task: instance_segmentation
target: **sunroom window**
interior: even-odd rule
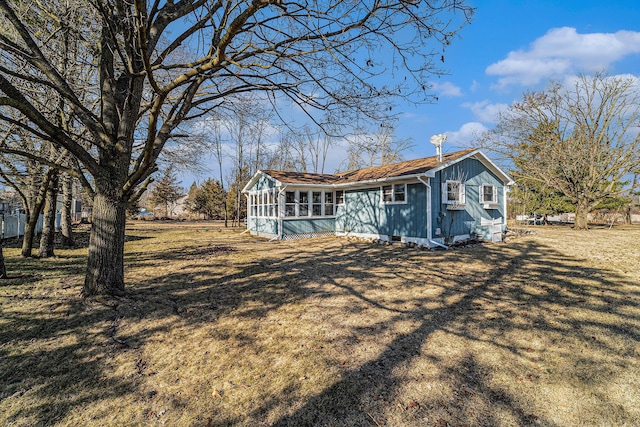
[[[325,192],[324,195],[325,198],[324,203],[324,215],[329,216],[335,215],[334,214],[334,193],[332,192]]]
[[[285,194],[285,216],[288,217],[294,217],[296,214],[296,208],[295,191],[287,191]]]
[[[299,194],[299,212],[298,216],[302,217],[310,215],[309,214],[309,192],[307,191],[300,191]]]
[[[321,216],[322,214],[322,192],[318,192],[314,191],[313,193],[312,191],[312,216]]]

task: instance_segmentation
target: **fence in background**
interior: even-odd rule
[[[1,227],[0,229],[2,238],[7,239],[20,237],[24,235],[26,220],[26,214],[6,215],[0,215]],[[42,213],[39,217],[36,227],[36,234],[40,234],[42,232],[43,224],[43,217]],[[56,227],[59,227],[60,221],[60,217],[59,213],[56,217]]]

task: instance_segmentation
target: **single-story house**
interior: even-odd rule
[[[331,235],[360,237],[432,246],[446,245],[472,237],[486,240],[499,241],[506,226],[506,211],[507,187],[513,181],[483,153],[475,148],[437,156],[336,174],[319,174],[270,170],[259,170],[243,189],[248,201],[247,227],[252,234],[275,239],[293,239]]]

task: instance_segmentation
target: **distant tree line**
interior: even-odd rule
[[[640,96],[638,79],[630,77],[609,77],[600,72],[592,76],[579,76],[570,84],[551,83],[546,91],[526,93],[521,101],[514,103],[499,118],[496,127],[483,135],[481,145],[496,154],[499,160],[508,166],[516,184],[511,194],[521,212],[548,214],[563,212],[575,212],[575,229],[588,229],[588,214],[597,209],[616,209],[626,211],[628,220],[632,205],[632,195],[638,190],[640,171]]]

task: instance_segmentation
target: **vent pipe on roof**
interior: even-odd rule
[[[442,151],[442,145],[446,140],[447,137],[446,134],[436,134],[431,137],[430,140],[431,143],[436,146],[436,153],[438,162],[442,163],[443,158]]]

